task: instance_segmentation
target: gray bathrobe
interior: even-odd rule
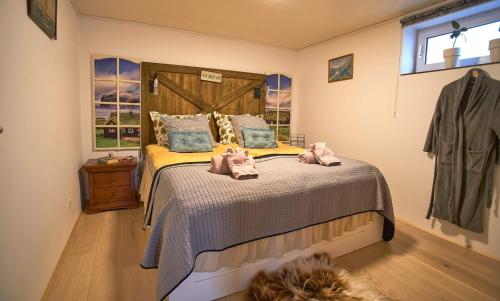
[[[443,88],[437,103],[423,151],[432,153],[436,155],[433,189],[429,211],[427,215],[446,220],[463,228],[476,232],[483,232],[484,206],[491,208],[494,164],[500,164],[500,82],[489,77],[487,73],[480,69],[473,69],[460,79],[450,83]],[[472,75],[473,70],[477,71],[479,75],[476,79]]]

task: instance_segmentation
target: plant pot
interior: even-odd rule
[[[443,57],[445,61],[445,68],[453,68],[458,67],[458,64],[459,58],[461,54],[461,49],[459,48],[450,48],[448,49],[444,49],[443,53]]]
[[[490,59],[491,62],[500,62],[500,38],[498,38],[489,41]]]

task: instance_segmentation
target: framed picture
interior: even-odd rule
[[[28,16],[53,40],[57,40],[57,0],[27,0]]]
[[[333,82],[351,79],[353,78],[353,62],[354,56],[352,53],[347,55],[328,60],[328,82]]]

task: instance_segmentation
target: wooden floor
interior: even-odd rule
[[[388,296],[396,300],[500,300],[500,263],[453,244],[403,223],[399,221],[395,239],[389,243],[381,242],[338,258],[337,263],[348,270],[353,274],[371,279]],[[81,214],[42,300],[154,300],[156,275],[156,270],[142,270],[139,264],[149,232],[141,230],[143,208],[130,210],[111,211],[92,215]],[[224,298],[225,301],[244,300],[244,292]]]

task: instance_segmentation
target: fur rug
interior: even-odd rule
[[[307,300],[320,301],[328,300],[345,301],[387,301],[391,300],[380,293],[372,284],[365,280],[358,279],[350,275],[346,270],[336,267],[333,261],[325,252],[321,254],[315,254],[306,258],[299,258],[283,265],[276,271],[269,274],[261,271],[252,279],[249,291],[249,296],[252,300],[263,301],[303,301]]]

